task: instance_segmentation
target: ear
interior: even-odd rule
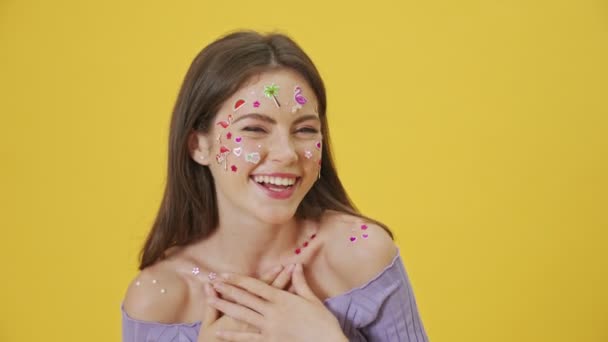
[[[196,131],[192,131],[188,138],[188,146],[190,155],[193,160],[197,163],[203,165],[209,165],[210,161],[210,146],[206,135]]]

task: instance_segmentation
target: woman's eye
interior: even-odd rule
[[[266,132],[263,128],[254,126],[247,126],[243,128],[242,127],[242,131],[255,132]]]
[[[310,127],[302,127],[304,128],[300,128],[297,132],[306,133],[310,133],[314,134],[318,133],[318,130],[314,128]]]

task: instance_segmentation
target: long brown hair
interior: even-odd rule
[[[254,75],[274,68],[289,68],[301,74],[308,82],[316,95],[323,139],[321,176],[304,198],[296,212],[296,218],[319,220],[326,208],[363,218],[380,225],[392,236],[390,230],[382,223],[362,215],[351,202],[337,174],[331,153],[330,140],[326,116],[326,96],[324,84],[314,64],[302,49],[289,37],[276,33],[264,35],[253,31],[239,31],[225,36],[213,42],[202,50],[194,59],[185,77],[173,111],[170,127],[168,150],[168,172],[165,190],[157,216],[141,252],[140,270],[163,258],[164,253],[169,247],[186,245],[207,237],[215,230],[219,222],[214,181],[208,168],[196,163],[191,159],[187,139],[192,131],[208,133],[212,122],[223,102],[233,94]]]

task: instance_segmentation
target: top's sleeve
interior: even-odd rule
[[[122,342],[196,342],[197,340],[201,324],[201,322],[189,323],[163,324],[164,323],[149,322],[137,320],[128,316],[121,305],[122,319]]]
[[[389,266],[366,284],[343,295],[326,300],[325,304],[334,314],[338,319],[342,329],[351,342],[355,341],[378,342],[425,342],[429,341],[420,317],[410,282],[398,252]]]

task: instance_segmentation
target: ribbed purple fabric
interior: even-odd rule
[[[325,306],[336,316],[344,333],[351,342],[428,342],[428,338],[419,314],[411,285],[401,258],[398,252],[391,264],[364,285],[337,296],[329,298],[324,301]],[[121,304],[122,320],[122,332],[123,342],[196,342],[200,328],[201,322],[189,323],[165,324],[141,321],[128,317]]]

